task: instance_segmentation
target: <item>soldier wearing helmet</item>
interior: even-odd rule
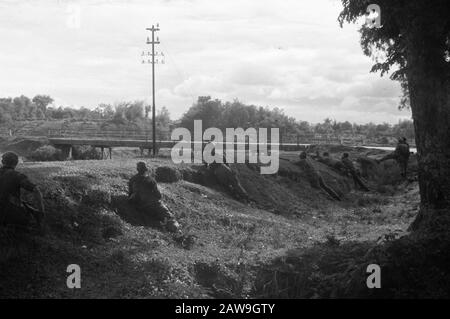
[[[29,180],[27,176],[15,170],[19,160],[18,155],[13,152],[6,152],[2,157],[2,166],[0,169],[0,224],[11,224],[23,226],[28,226],[32,216],[35,220],[40,228],[44,215],[44,207],[42,195],[38,187]],[[35,209],[25,202],[21,200],[21,190],[23,189],[33,193],[35,201],[38,204],[39,210]]]
[[[408,163],[410,155],[410,147],[405,137],[400,137],[398,141],[395,151],[389,154],[388,154],[378,161],[380,163],[387,160],[392,159],[393,159],[397,162],[401,169],[401,173],[402,177],[406,177],[407,173]]]
[[[171,232],[180,232],[180,226],[174,216],[167,207],[161,200],[162,197],[156,182],[148,173],[148,169],[145,162],[138,162],[136,166],[138,173],[129,180],[129,200],[135,207],[149,215],[153,219],[159,222],[162,227]]]
[[[340,201],[341,199],[339,195],[329,186],[327,185],[322,177],[310,160],[306,152],[304,151],[299,154],[300,160],[294,164],[301,168],[305,175],[307,180],[313,188],[320,189],[327,193],[331,197],[336,200]]]

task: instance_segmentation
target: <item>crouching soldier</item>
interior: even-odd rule
[[[342,162],[338,160],[331,157],[328,152],[324,152],[322,156],[320,155],[318,151],[316,153],[316,160],[326,165],[335,169],[340,172],[346,171],[345,170],[345,168]]]
[[[161,227],[171,232],[180,232],[180,226],[174,216],[161,200],[162,197],[156,182],[152,177],[148,175],[148,168],[144,162],[137,162],[137,169],[138,173],[129,180],[129,200],[138,210],[142,211],[153,219],[160,223]]]
[[[239,200],[249,201],[249,197],[247,193],[241,184],[235,172],[225,163],[214,163],[209,164],[209,167],[212,171],[218,182],[230,192],[232,196]]]
[[[238,200],[249,201],[250,199],[247,193],[240,183],[239,178],[227,162],[225,151],[223,151],[222,156],[222,164],[215,161],[209,164],[205,163],[207,168],[214,176],[219,184],[223,186],[231,195]],[[215,146],[211,152],[212,157],[216,155],[216,149]],[[211,143],[216,144],[213,140]]]
[[[330,187],[326,184],[319,172],[318,172],[314,166],[307,157],[307,153],[303,151],[299,154],[300,161],[295,163],[296,165],[300,167],[305,174],[309,182],[312,187],[317,189],[321,189],[334,199],[340,201],[341,199],[339,195]]]
[[[18,155],[12,152],[8,152],[2,155],[2,166],[0,169],[0,224],[6,225],[10,224],[18,226],[30,226],[31,219],[34,219],[38,226],[41,227],[44,215],[44,207],[42,195],[38,187],[30,181],[26,175],[22,174],[15,170],[19,160]],[[38,209],[36,209],[27,203],[21,200],[21,189],[28,191],[33,193],[35,201],[38,205]]]
[[[219,184],[223,186],[233,197],[239,200],[248,201],[250,200],[248,194],[242,186],[237,175],[232,169],[227,162],[225,152],[223,152],[222,157],[222,163],[215,162],[207,164],[207,168],[212,172]],[[211,151],[211,155],[215,156],[215,148]]]
[[[369,191],[369,189],[360,178],[358,175],[353,163],[350,159],[348,153],[343,153],[341,160],[346,169],[348,173],[352,178],[354,182],[355,188],[359,186],[362,190],[367,191]]]

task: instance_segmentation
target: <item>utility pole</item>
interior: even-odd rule
[[[153,156],[156,156],[156,123],[155,100],[155,64],[159,64],[159,59],[155,59],[155,55],[158,55],[158,52],[155,53],[155,44],[160,44],[159,37],[157,37],[155,42],[155,32],[159,31],[159,24],[157,24],[156,28],[153,24],[151,28],[147,28],[145,29],[152,32],[151,42],[148,36],[146,44],[151,44],[152,48],[151,55],[149,51],[146,56],[151,56],[151,60],[145,61],[145,52],[142,53],[143,60],[142,61],[143,64],[147,63],[152,65],[152,138],[153,142],[152,144]],[[164,55],[161,51],[161,56],[162,58],[161,63],[164,64]]]

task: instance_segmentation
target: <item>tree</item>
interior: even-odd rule
[[[2,127],[10,127],[13,122],[11,115],[8,113],[0,111],[0,123]]]
[[[402,120],[404,121],[399,121],[399,123],[393,126],[393,135],[397,137],[405,137],[409,140],[413,140],[415,139],[414,132],[414,126],[412,121],[410,120]]]
[[[144,102],[142,101],[137,101],[132,103],[128,103],[128,105],[125,112],[125,115],[128,120],[132,122],[136,122],[139,119],[143,119],[144,117]]]
[[[212,100],[210,96],[202,96],[198,97],[198,101],[184,114],[181,120],[181,126],[187,128],[193,132],[193,128],[194,120],[202,120],[203,128],[214,127],[221,127],[221,123],[223,107],[221,100]]]
[[[441,215],[448,215],[450,204],[450,66],[448,59],[450,48],[450,7],[447,0],[428,1],[424,0],[402,0],[396,1],[380,0],[376,2],[381,7],[381,28],[361,27],[361,44],[365,54],[373,57],[375,61],[372,72],[380,71],[382,75],[395,69],[390,78],[401,82],[405,96],[403,100],[409,100],[414,123],[419,169],[419,183],[421,199],[420,212],[411,229],[417,229]],[[365,15],[367,7],[372,1],[360,0],[342,0],[343,10],[338,18],[341,25],[345,22],[353,23],[360,17]]]
[[[170,114],[168,110],[164,105],[162,108],[158,110],[155,121],[156,121],[157,126],[162,126],[160,127],[168,128],[170,121]]]
[[[31,104],[31,100],[27,97],[23,95],[19,96],[21,97],[15,97],[13,100],[13,104],[14,110],[13,119],[16,120],[25,120],[28,116],[28,108],[29,108]]]
[[[100,118],[105,119],[112,119],[114,115],[114,111],[113,107],[109,104],[100,103],[94,111],[95,113],[99,114]]]
[[[47,109],[47,106],[52,103],[53,103],[54,100],[49,96],[47,95],[35,95],[37,96],[33,97],[32,102],[37,106],[38,110],[40,110],[42,114],[45,114]]]

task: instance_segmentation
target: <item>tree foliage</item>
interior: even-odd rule
[[[294,142],[297,135],[323,134],[336,135],[353,135],[358,134],[376,140],[385,137],[405,137],[410,140],[414,140],[414,133],[412,121],[408,120],[400,121],[398,124],[392,125],[385,123],[377,125],[373,123],[361,124],[351,123],[347,121],[339,122],[330,118],[325,119],[323,122],[314,124],[309,122],[295,119],[284,114],[283,110],[277,108],[271,109],[267,107],[259,107],[252,105],[247,105],[237,100],[230,102],[223,102],[217,99],[213,99],[209,97],[199,97],[197,102],[182,116],[180,126],[193,130],[193,126],[194,120],[202,120],[203,128],[212,127],[216,127],[222,129],[239,127],[244,128],[252,127],[257,128],[266,128],[279,127],[282,135],[283,141],[289,141]]]
[[[450,63],[446,63],[450,48],[450,6],[447,0],[437,0],[433,1],[417,0],[413,1],[403,0],[394,1],[386,0],[380,0],[376,2],[381,7],[381,28],[372,28],[364,27],[360,28],[362,50],[365,54],[374,58],[375,63],[370,71],[375,72],[380,72],[382,76],[391,71],[390,79],[400,81],[403,93],[400,103],[400,108],[409,106],[409,88],[407,78],[408,62],[407,47],[413,45],[422,46],[423,54],[437,60],[435,64],[445,69],[449,72]],[[346,22],[353,23],[366,14],[367,6],[374,2],[370,0],[342,0],[343,9],[338,18],[341,26]],[[413,34],[425,33],[433,39],[434,46],[426,46],[422,43],[414,43]],[[426,25],[426,29],[420,30],[422,25]]]

